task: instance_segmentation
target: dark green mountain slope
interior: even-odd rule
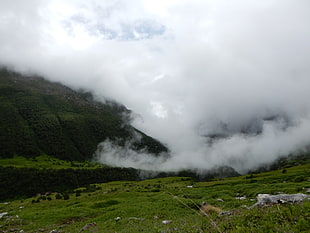
[[[128,119],[129,112],[124,106],[111,102],[104,104],[94,101],[90,94],[81,92],[76,92],[58,83],[53,83],[38,77],[27,77],[1,68],[0,73],[0,157],[11,157],[15,154],[27,157],[32,157],[41,154],[46,154],[54,156],[61,159],[70,160],[85,160],[91,158],[99,143],[108,138],[113,141],[117,141],[120,145],[133,138],[137,133],[141,135],[141,139],[133,143],[134,149],[140,149],[145,148],[149,152],[157,154],[168,150],[161,143],[130,126],[127,118],[123,116],[127,116]]]

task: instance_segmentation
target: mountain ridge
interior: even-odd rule
[[[148,152],[154,154],[158,154],[169,151],[166,147],[157,140],[136,129],[130,125],[130,111],[123,106],[113,101],[109,101],[102,103],[95,101],[91,93],[83,91],[75,91],[59,83],[55,83],[45,80],[44,78],[32,75],[24,75],[2,68],[0,71],[0,107],[1,111],[0,116],[0,157],[11,157],[15,155],[21,155],[27,157],[31,157],[43,154],[47,154],[60,159],[71,160],[86,160],[91,159],[99,143],[107,139],[115,141],[120,145],[123,145],[137,133],[142,136],[140,140],[136,140],[132,145],[133,149],[139,150],[144,149]]]

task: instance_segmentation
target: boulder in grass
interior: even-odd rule
[[[280,194],[276,195],[264,194],[258,194],[257,197],[257,203],[250,207],[252,208],[256,206],[262,206],[276,204],[292,203],[299,203],[307,199],[310,199],[310,195],[302,194],[303,193],[299,193],[295,194]]]

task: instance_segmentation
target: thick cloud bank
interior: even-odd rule
[[[49,0],[10,1],[0,0],[0,63],[23,72],[35,72],[56,81],[60,81],[74,88],[84,88],[92,91],[99,99],[112,98],[124,104],[135,112],[134,126],[167,144],[171,152],[170,159],[156,159],[150,155],[117,148],[108,142],[104,142],[106,150],[102,150],[102,161],[110,164],[151,169],[173,170],[182,169],[205,169],[223,165],[232,166],[241,172],[272,161],[280,156],[306,149],[310,142],[310,13],[310,2],[306,0],[220,0],[214,1],[190,0],[147,0],[127,1],[123,0],[101,1],[71,1]]]

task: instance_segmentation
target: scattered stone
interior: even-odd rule
[[[0,213],[0,219],[4,216],[8,214],[8,212],[2,212],[4,213]]]
[[[11,202],[4,202],[0,204],[2,204],[7,205]]]
[[[299,203],[306,199],[310,199],[310,196],[305,194],[299,193],[295,194],[281,194],[277,195],[263,194],[258,194],[257,197],[257,203],[256,203],[249,208],[252,208],[256,206],[260,206],[276,204],[282,204],[287,202],[292,203]]]
[[[25,207],[23,206],[18,207],[21,209],[22,209]]]
[[[191,185],[189,185],[185,187],[189,188],[193,188],[193,186]]]
[[[24,230],[20,230],[19,233],[24,233],[25,231]]]
[[[80,229],[80,232],[83,231],[87,230],[92,227],[95,227],[96,226],[96,222],[92,222],[94,223],[87,223],[84,227]]]
[[[232,210],[228,210],[230,211],[223,211],[219,213],[220,216],[227,215],[228,216],[233,214],[235,212]]]
[[[310,188],[307,188],[305,192],[308,193],[310,193]]]
[[[246,200],[246,196],[243,196],[239,197],[235,197],[235,199],[240,200]]]
[[[154,219],[159,219],[159,217],[158,216],[154,216]]]
[[[116,217],[114,220],[117,222],[122,219],[120,217]]]
[[[53,230],[48,233],[58,233],[60,232],[55,229],[53,229]]]
[[[130,217],[127,219],[132,220],[137,220],[144,221],[145,219],[144,218]]]
[[[219,202],[224,202],[224,200],[222,199],[215,199]]]
[[[163,219],[162,224],[168,224],[172,223],[172,220],[164,220]]]

